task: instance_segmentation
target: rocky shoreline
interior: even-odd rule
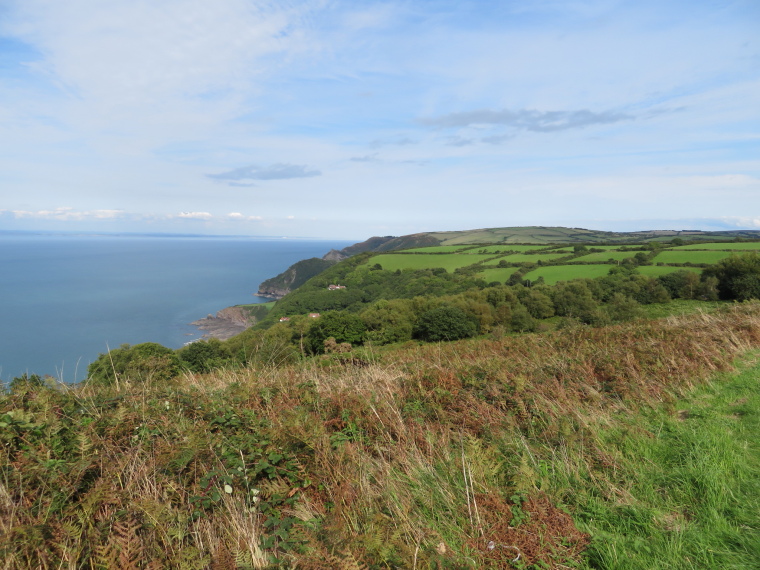
[[[244,309],[237,307],[228,307],[221,310],[214,315],[210,314],[206,317],[192,322],[191,325],[195,326],[205,332],[200,339],[206,339],[215,338],[221,340],[226,340],[242,332],[254,324],[251,320],[249,315]]]

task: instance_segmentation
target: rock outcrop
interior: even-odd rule
[[[241,307],[228,307],[221,310],[214,315],[210,314],[206,317],[190,323],[205,332],[202,338],[216,338],[220,340],[225,340],[242,332],[255,324],[257,319],[251,315],[249,311]]]

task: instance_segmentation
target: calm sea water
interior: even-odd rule
[[[254,295],[262,281],[278,274],[296,261],[311,257],[320,257],[332,248],[341,249],[353,241],[312,241],[289,239],[12,235],[0,235],[0,380],[6,381],[25,372],[51,375],[66,382],[83,380],[88,365],[98,354],[125,343],[156,342],[175,349],[203,334],[188,323],[228,306],[268,301]]]

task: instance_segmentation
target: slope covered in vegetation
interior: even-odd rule
[[[731,370],[737,356],[760,346],[760,305],[747,303],[687,316],[593,328],[584,325],[546,333],[385,348],[374,352],[328,355],[277,366],[277,354],[264,344],[246,367],[162,379],[143,367],[113,383],[95,383],[65,388],[20,381],[0,401],[0,567],[5,568],[634,568],[671,567],[752,568],[758,555],[757,458],[750,447],[757,432],[757,373],[734,385],[714,374]],[[712,392],[723,394],[720,406],[708,405],[703,397],[685,405],[678,402],[712,377]],[[709,432],[697,428],[702,420],[714,422]]]

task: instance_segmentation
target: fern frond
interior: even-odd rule
[[[119,557],[118,561],[120,570],[136,570],[140,562],[143,558],[143,549],[141,541],[137,533],[140,528],[140,524],[132,517],[126,521],[119,521],[115,522],[112,528],[112,539],[119,551]]]

